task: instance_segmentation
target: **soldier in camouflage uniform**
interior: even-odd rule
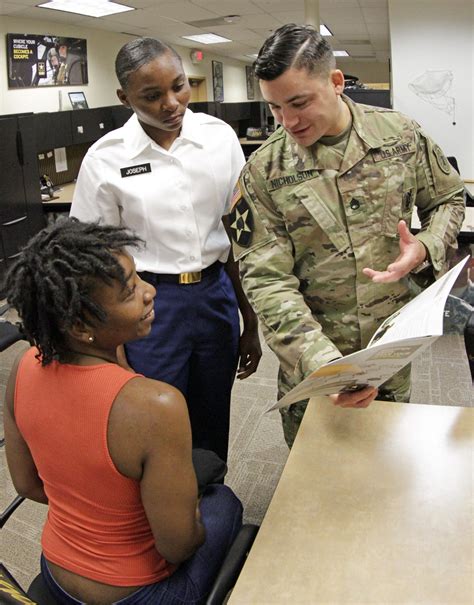
[[[280,397],[322,364],[365,347],[379,324],[413,297],[412,279],[427,284],[445,271],[446,251],[456,246],[456,238],[464,216],[463,184],[437,145],[413,121],[394,111],[356,104],[342,94],[345,76],[336,69],[331,48],[313,27],[287,24],[275,32],[264,44],[255,65],[263,95],[281,126],[250,158],[241,175],[231,218],[234,256],[239,260],[244,289],[258,314],[268,343],[280,360],[279,391]],[[405,370],[379,389],[378,398],[403,401],[409,396],[409,371]],[[305,409],[305,402],[281,409],[286,443],[292,444]],[[374,388],[332,396],[335,404],[347,407],[366,407],[378,394]],[[415,238],[407,228],[415,205],[423,228]]]

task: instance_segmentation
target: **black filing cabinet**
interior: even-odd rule
[[[3,143],[0,147],[0,165],[1,169],[0,182],[0,281],[2,281],[6,270],[32,235],[41,229],[45,224],[41,201],[36,155],[36,143],[34,117],[31,115],[22,117],[10,117],[0,118],[0,139]]]

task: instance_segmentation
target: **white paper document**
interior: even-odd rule
[[[377,387],[386,381],[408,364],[443,333],[443,319],[446,300],[459,274],[467,261],[467,256],[442,277],[408,303],[385,320],[379,327],[365,349],[325,364],[311,374],[275,404],[265,411],[274,410],[317,395],[327,395],[361,388],[367,385]]]

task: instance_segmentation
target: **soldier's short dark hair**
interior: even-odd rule
[[[305,69],[312,75],[329,75],[330,71],[336,67],[332,49],[328,43],[313,26],[307,25],[286,24],[275,31],[264,43],[254,64],[255,74],[259,79],[269,81],[277,78],[290,68]]]
[[[115,69],[117,77],[123,90],[127,88],[130,74],[136,71],[144,65],[158,57],[166,53],[171,53],[182,64],[181,58],[174,48],[167,44],[155,38],[147,37],[142,37],[133,40],[124,45],[118,53],[115,62]]]

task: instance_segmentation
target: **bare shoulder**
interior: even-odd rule
[[[174,409],[178,410],[184,406],[186,406],[184,397],[178,389],[164,382],[148,378],[138,376],[131,380],[123,387],[118,396],[114,405],[118,404],[125,409],[132,408],[132,410],[137,412],[141,407],[151,412],[151,409],[155,410],[154,413],[162,413],[173,412]]]
[[[116,398],[109,417],[108,434],[109,451],[119,470],[129,477],[138,478],[143,461],[153,452],[166,453],[170,447],[178,446],[190,437],[190,424],[185,400],[180,391],[172,386],[162,382],[137,376],[124,386]]]

